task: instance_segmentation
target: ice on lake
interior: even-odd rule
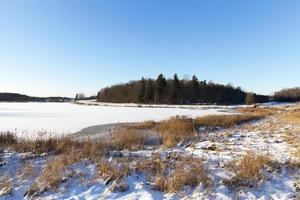
[[[78,105],[73,103],[0,103],[0,131],[15,131],[19,134],[32,134],[41,131],[51,132],[57,134],[70,134],[79,131],[84,128],[91,126],[111,123],[126,122],[139,122],[147,120],[163,120],[178,115],[186,115],[192,117],[201,116],[211,114],[218,114],[223,113],[218,109],[199,109],[169,108],[152,108],[130,107],[95,106]]]

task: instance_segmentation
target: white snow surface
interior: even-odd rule
[[[94,106],[80,105],[72,103],[0,103],[0,131],[11,131],[15,132],[19,135],[31,135],[40,131],[51,133],[56,135],[61,134],[68,134],[73,133],[90,126],[123,122],[141,122],[147,120],[163,120],[178,115],[184,115],[192,117],[214,114],[224,114],[224,111],[229,111],[224,107],[217,107],[210,109],[199,106],[191,108],[183,108],[179,106],[165,107],[160,106],[142,107],[133,106],[129,107],[125,104],[124,106],[105,106]]]

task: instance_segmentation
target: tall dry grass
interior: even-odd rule
[[[156,125],[155,130],[159,132],[161,135],[163,139],[163,144],[167,147],[172,147],[178,143],[178,142],[194,138],[196,136],[194,119],[184,116],[177,116],[160,122]]]
[[[265,117],[267,116],[276,114],[276,113],[281,110],[279,108],[271,107],[267,108],[254,106],[255,107],[248,107],[240,108],[237,110],[243,113],[249,114],[259,117]]]
[[[17,143],[17,138],[15,134],[10,132],[0,132],[0,146],[3,146],[1,147],[11,145]]]
[[[110,182],[115,181],[115,180],[119,182],[125,177],[129,176],[131,173],[132,172],[131,165],[130,161],[125,159],[116,159],[112,161],[109,161],[105,159],[104,159],[100,162],[99,167],[99,175],[104,181],[105,179],[105,184],[109,184]]]
[[[257,120],[261,118],[260,116],[249,114],[240,114],[242,115],[237,114],[235,115],[212,115],[201,117],[199,117],[195,119],[195,123],[197,126],[208,127],[215,127],[230,128],[236,125],[240,125],[240,124],[255,120]]]
[[[299,125],[300,123],[300,110],[294,110],[296,111],[292,111],[284,113],[280,116],[280,118],[283,123],[290,124]]]
[[[13,188],[12,181],[9,177],[10,176],[4,175],[3,174],[0,178],[0,193],[1,193],[3,197],[9,195],[13,192]]]
[[[201,183],[207,188],[211,186],[211,181],[201,159],[192,157],[179,157],[163,160],[160,156],[156,156],[151,159],[144,160],[137,162],[136,167],[136,172],[142,172],[146,173],[147,179],[152,183],[152,187],[160,191],[165,192],[171,193],[181,191],[185,186],[196,187]]]
[[[231,163],[229,168],[236,174],[230,178],[224,181],[224,185],[231,187],[237,187],[254,185],[258,183],[259,181],[264,179],[264,172],[270,167],[274,166],[274,164],[271,160],[269,156],[261,154],[257,154],[253,152],[249,152],[249,153],[240,159],[236,160],[232,163]]]
[[[137,131],[137,130],[130,128],[124,127],[118,129],[113,132],[112,137],[110,142],[111,146],[112,149],[123,150],[127,149],[128,150],[136,150],[140,149],[144,146],[145,138],[144,134]]]

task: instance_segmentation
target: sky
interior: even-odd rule
[[[190,77],[194,74],[201,80],[212,81],[225,84],[230,83],[245,90],[263,94],[269,94],[286,87],[300,86],[300,0],[294,0],[135,0],[7,0],[0,0],[0,92],[15,92],[37,96],[66,96],[73,97],[79,92],[89,95],[96,94],[102,87],[138,79],[142,77],[155,78],[162,72],[169,79],[176,73],[181,77]]]

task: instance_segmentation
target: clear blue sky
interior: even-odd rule
[[[158,0],[68,0],[18,0],[0,0],[0,91],[17,92],[40,96],[61,95],[73,97],[76,92],[83,92],[88,95],[95,94],[101,87],[144,77],[155,77],[161,72],[167,77],[172,77],[176,71],[181,78],[186,74],[190,76],[196,74],[199,79],[223,83],[231,83],[236,86],[240,86],[247,91],[269,94],[284,87],[300,86],[300,0],[293,0]]]

